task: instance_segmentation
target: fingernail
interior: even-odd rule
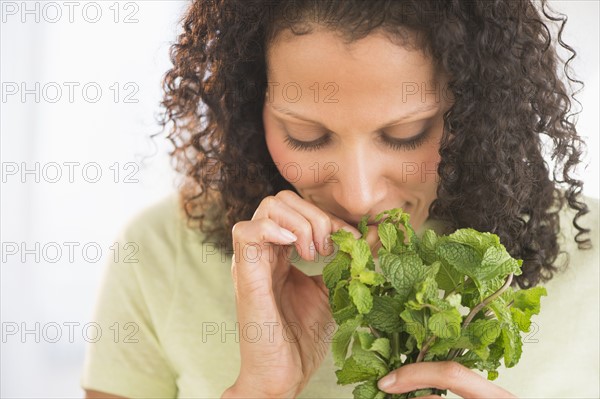
[[[393,374],[388,374],[388,375],[378,381],[378,386],[380,390],[384,390],[388,389],[394,384],[395,380],[395,375]]]
[[[282,228],[280,228],[280,231],[283,238],[290,241],[290,242],[294,242],[298,239],[297,238],[293,233],[286,229]]]
[[[329,255],[333,253],[334,249],[332,241],[330,237],[329,236],[325,238],[325,249],[327,254]]]

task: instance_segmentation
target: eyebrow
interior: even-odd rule
[[[432,110],[439,110],[438,104],[430,104],[414,109],[405,115],[394,119],[386,123],[377,129],[375,130],[381,130],[386,128],[392,126],[396,125],[410,118],[424,114]],[[316,124],[320,126],[325,127],[319,122],[306,117],[296,113],[286,108],[280,107],[272,103],[268,105],[277,111],[300,120],[307,122]]]

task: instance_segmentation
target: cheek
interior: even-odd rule
[[[439,155],[439,146],[435,143],[427,143],[414,152],[414,156],[401,163],[401,179],[403,184],[419,191],[431,191],[436,189],[439,180],[437,172],[437,168],[441,159]]]
[[[302,154],[289,148],[287,144],[284,140],[284,133],[265,123],[265,139],[269,153],[278,170],[282,177],[296,188],[302,188],[314,182],[313,173],[311,166],[314,162],[311,156]]]

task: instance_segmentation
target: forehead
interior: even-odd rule
[[[374,33],[347,46],[342,39],[333,32],[324,30],[317,30],[310,34],[298,36],[288,32],[282,32],[277,39],[267,50],[268,78],[269,84],[275,85],[273,102],[279,104],[285,103],[285,97],[281,96],[281,88],[287,85],[299,86],[302,90],[302,96],[292,104],[286,104],[295,110],[321,116],[343,113],[347,116],[347,111],[352,110],[361,121],[372,122],[380,115],[393,112],[397,114],[399,108],[411,109],[442,100],[433,93],[441,88],[432,61],[420,50],[400,46],[391,42],[387,36],[381,33]],[[334,92],[334,88],[338,89],[332,97],[338,102],[325,102],[325,97]],[[317,89],[319,96],[314,96]]]

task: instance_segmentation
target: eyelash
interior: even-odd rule
[[[422,145],[427,140],[428,136],[427,132],[423,131],[416,136],[415,138],[405,142],[398,140],[398,141],[381,136],[382,139],[387,146],[393,150],[414,150]],[[284,139],[290,149],[304,151],[315,151],[320,149],[329,143],[330,139],[329,134],[318,139],[311,144],[297,140],[288,135]]]

